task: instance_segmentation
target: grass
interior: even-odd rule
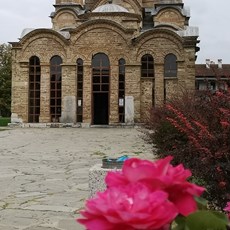
[[[10,118],[8,117],[0,117],[0,127],[5,126],[9,125],[7,124],[10,123]]]

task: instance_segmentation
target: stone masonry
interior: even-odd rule
[[[198,39],[197,30],[189,26],[189,20],[190,14],[181,1],[169,0],[156,1],[128,0],[121,1],[116,0],[112,3],[108,3],[103,0],[87,0],[83,6],[82,1],[56,0],[55,11],[51,14],[53,29],[37,29],[24,31],[19,42],[12,42],[13,71],[12,76],[12,122],[28,123],[30,112],[29,106],[30,96],[29,61],[31,57],[38,57],[40,62],[40,73],[39,115],[39,123],[45,123],[52,122],[50,103],[51,76],[50,61],[52,57],[58,56],[62,58],[61,71],[61,113],[59,121],[63,123],[74,123],[79,122],[76,115],[78,98],[77,94],[78,86],[78,75],[76,61],[80,58],[83,62],[83,85],[82,124],[94,124],[95,109],[98,105],[94,100],[94,95],[92,77],[92,58],[97,54],[105,54],[109,60],[109,79],[108,104],[104,104],[108,112],[108,124],[119,124],[119,87],[119,73],[118,60],[125,59],[125,96],[132,96],[134,100],[134,107],[133,122],[142,122],[148,114],[148,110],[153,106],[158,106],[175,94],[181,93],[181,87],[192,91],[195,87],[195,61]],[[141,59],[146,53],[154,58],[154,77],[142,77],[141,72],[142,68]],[[176,55],[177,73],[172,77],[165,77],[165,57],[169,54]]]

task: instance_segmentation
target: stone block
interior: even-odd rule
[[[100,192],[105,190],[106,188],[105,181],[104,181],[106,176],[108,172],[113,171],[121,171],[121,169],[110,169],[102,168],[102,166],[101,164],[97,164],[90,168],[89,173],[89,193],[90,191],[89,197],[91,197],[95,196],[97,192]]]
[[[134,97],[132,96],[125,96],[125,123],[128,124],[134,124]]]
[[[90,128],[90,123],[81,123],[81,127],[84,128]]]
[[[64,98],[64,102],[62,115],[60,121],[62,123],[75,123],[76,121],[76,100],[75,96],[65,96]]]
[[[15,124],[19,123],[23,123],[22,119],[18,117],[18,114],[14,113],[12,113],[11,116],[11,123],[17,123]]]

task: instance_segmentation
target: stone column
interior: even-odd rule
[[[110,95],[110,99],[109,104],[110,102],[109,109],[109,122],[110,124],[114,123],[118,123],[119,119],[118,110],[118,86],[119,82],[118,67],[117,65],[113,65],[112,67],[111,65],[110,82],[110,92],[109,97]]]
[[[11,107],[12,105],[11,111],[12,113],[11,118],[11,122],[13,123],[17,123],[28,122],[28,71],[28,62],[21,62],[19,63],[15,63],[12,70],[12,98]]]
[[[92,108],[91,104],[92,96],[92,75],[91,66],[91,62],[86,62],[85,60],[84,64],[84,68],[83,83],[83,123],[86,123],[82,125],[85,126],[87,126],[91,124],[92,120]]]
[[[186,88],[191,90],[195,90],[195,48],[193,47],[191,48],[187,48],[185,54],[185,59],[184,68],[186,71],[185,76],[184,74],[185,80]],[[181,64],[182,66],[182,63]]]
[[[76,91],[77,93],[76,86],[76,64],[74,63],[63,63],[62,66],[62,111],[61,122],[64,123],[76,123]]]
[[[40,111],[39,122],[41,123],[45,123],[50,122],[50,67],[49,63],[41,63],[41,76],[40,95]]]
[[[141,115],[141,122],[146,122],[146,119],[148,119],[150,111],[154,103],[153,91],[154,83],[154,78],[144,78],[144,76],[141,80]]]
[[[154,99],[155,97],[155,106],[162,105],[164,101],[164,64],[162,63],[155,63],[155,91],[154,89],[155,94]]]
[[[133,96],[134,104],[134,122],[139,122],[140,120],[140,97],[141,93],[140,86],[140,66],[139,62],[138,64],[131,64],[133,65],[126,64],[126,74],[125,91],[125,95],[128,96]]]

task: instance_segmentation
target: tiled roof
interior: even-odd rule
[[[218,65],[216,64],[210,64],[210,68],[207,68],[205,64],[196,64],[195,67],[195,73],[196,77],[230,77],[230,64],[222,64],[222,68],[218,68]]]

